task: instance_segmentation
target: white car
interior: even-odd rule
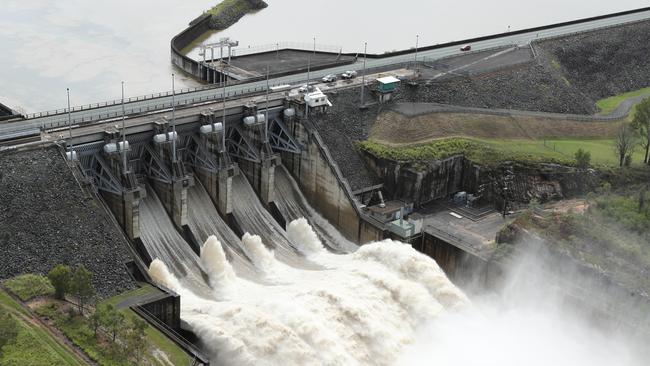
[[[303,93],[305,93],[309,91],[309,87],[308,85],[304,85],[298,88],[298,92]]]
[[[328,74],[322,78],[322,81],[326,83],[330,83],[336,81],[337,78],[336,75],[332,74]]]
[[[347,71],[340,75],[344,79],[351,79],[355,77],[356,77],[357,73],[356,71],[352,70],[351,71]]]

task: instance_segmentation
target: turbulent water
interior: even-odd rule
[[[434,319],[447,311],[469,306],[466,296],[452,284],[434,261],[402,243],[385,241],[363,246],[352,253],[335,254],[325,248],[319,236],[340,248],[346,241],[323,219],[313,214],[310,220],[317,223],[317,233],[305,218],[298,218],[288,223],[286,230],[280,227],[262,205],[244,177],[239,177],[233,183],[234,216],[247,233],[239,240],[225,225],[211,205],[208,195],[200,184],[188,190],[189,227],[196,237],[202,240],[211,230],[215,236],[208,236],[198,257],[175,231],[155,193],[151,191],[142,204],[143,241],[154,259],[148,272],[155,281],[181,294],[181,317],[185,325],[197,335],[214,364],[243,365],[371,365],[394,363],[404,346],[414,343],[418,325],[428,319]],[[285,171],[279,171],[280,206],[293,209],[293,216],[313,211]],[[254,270],[243,274],[237,268],[245,260]]]
[[[182,297],[181,318],[199,337],[214,363],[232,365],[385,365],[393,363],[403,347],[415,341],[416,327],[424,321],[435,318],[449,309],[457,309],[467,305],[467,298],[453,286],[433,260],[416,252],[408,245],[390,241],[385,241],[364,246],[352,254],[339,255],[327,252],[304,219],[291,223],[292,237],[306,240],[296,244],[301,253],[300,257],[320,264],[323,268],[319,270],[304,270],[291,267],[277,261],[261,242],[254,240],[261,257],[252,259],[262,268],[268,284],[262,285],[237,277],[226,259],[222,246],[217,240],[209,240],[204,246],[200,260],[210,267],[210,284],[215,292],[214,298],[209,300],[199,298],[189,289],[183,286],[161,261],[153,261],[150,272],[155,280],[179,292]]]
[[[228,226],[220,216],[210,197],[200,181],[197,180],[196,184],[188,189],[187,201],[188,205],[188,225],[191,231],[200,242],[205,242],[213,234],[224,246],[227,257],[239,275],[242,276],[252,277],[255,270],[246,254],[242,248],[241,240],[237,236]]]
[[[234,183],[234,215],[246,233],[240,240],[225,225],[211,205],[207,194],[200,185],[190,190],[188,196],[190,228],[197,238],[206,239],[198,257],[174,230],[154,192],[150,192],[142,205],[143,242],[155,259],[148,270],[153,280],[181,294],[181,316],[184,326],[197,335],[204,350],[214,364],[235,365],[409,365],[476,366],[565,365],[569,366],[644,365],[647,358],[640,358],[627,338],[616,332],[595,327],[590,322],[570,312],[559,299],[557,290],[544,289],[545,278],[523,281],[534,272],[532,263],[519,263],[518,270],[506,275],[511,279],[501,294],[481,297],[472,302],[450,282],[436,262],[405,244],[389,240],[368,244],[344,253],[324,249],[341,244],[343,239],[310,207],[287,172],[277,170],[277,206],[290,221],[285,229],[281,228],[265,209],[244,177],[238,177]]]
[[[280,166],[275,171],[275,202],[278,208],[285,218],[289,221],[301,218],[307,218],[322,241],[330,248],[336,251],[343,252],[352,252],[357,249],[357,245],[348,240],[339,233],[331,224],[312,208],[303,195],[294,179],[293,179],[284,166]]]
[[[154,190],[147,187],[147,195],[141,202],[139,207],[140,219],[141,240],[152,259],[157,258],[165,262],[177,277],[181,279],[184,286],[203,293],[207,290],[198,258],[187,241],[176,230],[172,221],[167,215],[164,207]]]

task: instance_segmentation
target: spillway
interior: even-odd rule
[[[200,242],[204,243],[210,235],[214,235],[223,245],[226,252],[227,258],[232,264],[239,276],[252,277],[254,269],[250,260],[243,249],[241,241],[220,216],[209,195],[198,179],[196,184],[188,189],[188,225],[191,231]]]
[[[296,182],[284,166],[276,167],[275,174],[275,202],[278,208],[287,221],[289,222],[302,217],[307,219],[323,243],[334,251],[346,253],[356,251],[358,246],[345,238],[324,218],[313,209],[300,190]]]
[[[140,220],[141,240],[152,259],[159,259],[166,264],[183,285],[198,293],[205,294],[209,291],[199,264],[199,258],[186,241],[175,228],[162,203],[153,189],[147,186],[147,196],[140,202]]]
[[[300,243],[291,243],[286,232],[261,203],[253,189],[246,178],[242,175],[238,175],[233,178],[232,186],[233,200],[233,215],[244,232],[257,235],[261,238],[263,243],[274,251],[276,257],[283,262],[293,266],[304,268],[314,267],[309,262],[300,257],[300,253],[296,245],[300,245]]]

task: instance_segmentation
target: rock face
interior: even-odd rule
[[[650,31],[650,21],[643,21],[638,23],[541,42],[539,46],[558,62],[568,81],[589,97],[596,100],[613,95],[650,86],[650,43],[646,38]]]
[[[600,181],[595,172],[588,170],[580,170],[570,167],[548,164],[540,164],[533,167],[515,165],[507,162],[495,168],[480,167],[461,155],[451,157],[426,163],[400,162],[379,158],[365,151],[364,156],[370,169],[381,178],[387,191],[395,198],[413,202],[417,206],[438,199],[448,198],[451,194],[461,191],[476,193],[482,184],[486,189],[484,193],[486,201],[500,204],[501,196],[497,182],[503,181],[507,171],[511,172],[512,177],[507,185],[509,201],[525,205],[533,199],[542,202],[567,198],[584,194],[595,189]]]
[[[131,258],[128,244],[99,202],[82,190],[56,146],[12,153],[0,153],[0,263],[0,278],[6,278],[21,274],[34,272],[45,274],[58,263],[71,265],[84,264],[93,274],[93,283],[99,295],[103,297],[113,295],[135,287],[125,265]]]

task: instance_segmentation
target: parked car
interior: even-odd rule
[[[355,77],[356,77],[357,73],[356,71],[350,70],[351,71],[347,71],[340,75],[344,79],[351,79]]]
[[[298,88],[298,92],[301,93],[307,93],[309,90],[309,86],[305,84]]]
[[[471,45],[467,44],[469,45],[466,45],[460,48],[460,51],[470,51],[471,49]]]
[[[328,74],[322,78],[322,81],[326,83],[330,83],[336,81],[337,78],[336,75],[332,74]]]

